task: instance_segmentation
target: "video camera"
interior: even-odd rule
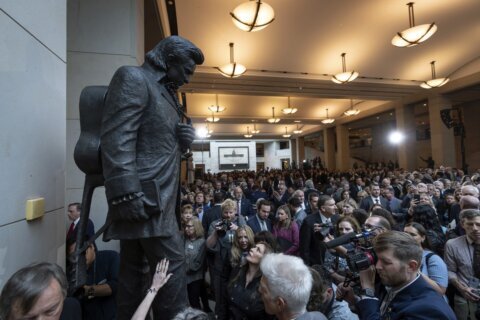
[[[326,243],[326,247],[329,249],[346,244],[352,243],[353,247],[347,251],[346,260],[350,271],[354,274],[358,274],[359,271],[368,269],[371,265],[375,265],[377,258],[372,246],[371,241],[375,235],[371,230],[357,234],[354,232],[349,233],[336,238]]]

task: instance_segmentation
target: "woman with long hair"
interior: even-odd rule
[[[200,300],[202,298],[202,294],[205,290],[204,285],[204,272],[206,251],[204,233],[203,227],[201,221],[196,217],[194,217],[184,224],[185,249],[185,257],[187,281],[187,288],[190,305],[194,308],[201,309]],[[205,311],[210,311],[208,304],[208,300],[202,299],[202,302],[207,305],[202,306]]]
[[[293,255],[298,255],[299,245],[299,228],[297,223],[292,220],[290,210],[288,205],[282,205],[277,209],[276,216],[276,222],[273,227],[273,235],[276,236],[278,245],[280,246],[282,252],[286,254]]]
[[[226,264],[225,269],[225,273],[224,275],[226,279],[230,279],[236,275],[241,267],[246,263],[245,258],[250,250],[255,244],[254,239],[254,234],[252,230],[248,225],[238,227],[235,231],[231,249],[229,253],[229,257],[225,260],[230,262]]]
[[[341,198],[342,200],[336,203],[339,212],[342,212],[343,208],[346,204],[350,204],[349,205],[354,208],[351,210],[359,208],[358,207],[357,202],[352,198],[350,196],[350,191],[348,190],[343,190],[341,194]]]
[[[415,222],[411,222],[405,225],[404,231],[412,236],[423,249],[422,261],[420,270],[423,277],[436,291],[442,295],[445,294],[448,283],[448,271],[445,263],[441,257],[432,252],[426,229],[419,223]]]
[[[273,252],[272,246],[265,242],[258,242],[250,250],[246,258],[246,263],[228,285],[228,297],[231,319],[253,320],[272,319],[265,311],[265,307],[258,291],[260,285],[260,281],[262,276],[260,268],[260,263],[264,255]]]

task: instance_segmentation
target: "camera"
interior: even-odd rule
[[[223,237],[225,236],[227,231],[231,229],[232,224],[229,220],[223,219],[215,225],[217,229],[216,231],[219,237]],[[220,228],[220,229],[217,228],[221,227]]]
[[[346,244],[352,244],[352,248],[347,251],[346,257],[347,263],[351,273],[356,274],[360,271],[367,269],[372,265],[376,265],[377,257],[371,244],[371,240],[376,235],[370,231],[364,231],[364,232],[357,234],[353,232],[338,237],[333,240],[328,242],[325,246],[329,249]]]
[[[334,228],[332,224],[330,223],[321,223],[319,224],[314,224],[314,229],[315,227],[319,227],[322,229],[319,231],[314,231],[315,236],[321,241],[323,241],[330,233],[330,235],[334,235]]]

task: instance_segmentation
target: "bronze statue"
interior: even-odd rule
[[[118,308],[118,319],[130,319],[147,291],[150,279],[148,272],[155,272],[157,263],[164,258],[170,260],[169,273],[173,274],[170,280],[156,297],[152,307],[156,319],[169,319],[188,306],[183,242],[180,237],[175,213],[179,184],[179,174],[182,153],[190,147],[195,135],[194,128],[188,123],[183,123],[186,118],[184,109],[178,100],[176,89],[189,81],[197,66],[204,61],[203,53],[192,42],[177,36],[171,36],[158,43],[155,48],[147,53],[145,62],[141,67],[125,66],[118,69],[111,80],[105,99],[101,130],[100,146],[106,194],[109,206],[107,221],[111,221],[104,233],[103,240],[120,239],[121,261],[117,298]]]

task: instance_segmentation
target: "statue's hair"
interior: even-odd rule
[[[179,36],[171,36],[162,40],[151,50],[146,54],[146,60],[155,66],[163,70],[167,70],[168,63],[180,57],[188,57],[192,58],[197,65],[201,65],[204,61],[204,56],[201,50],[188,40],[183,38]]]

